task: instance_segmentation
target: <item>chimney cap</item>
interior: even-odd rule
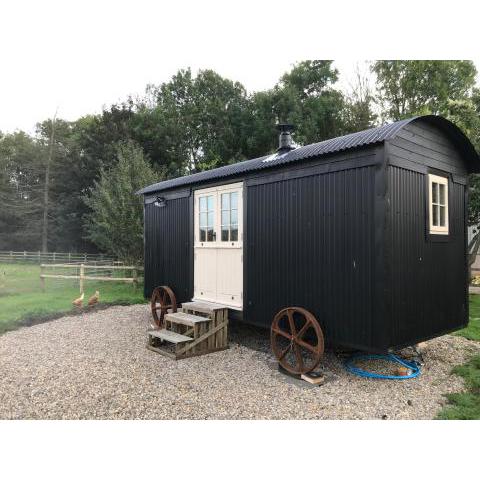
[[[276,152],[283,152],[295,149],[293,142],[291,133],[294,129],[294,126],[292,124],[282,123],[277,124],[277,128],[279,131],[279,146]]]
[[[277,130],[280,132],[291,132],[295,130],[295,126],[293,124],[285,123],[278,123],[276,126]]]

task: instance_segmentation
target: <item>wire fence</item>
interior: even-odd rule
[[[78,264],[109,265],[119,266],[123,264],[111,256],[100,253],[96,254],[88,253],[56,252],[26,251],[22,251],[18,252],[14,251],[0,251],[0,263],[13,263],[18,262],[40,264],[59,263]]]

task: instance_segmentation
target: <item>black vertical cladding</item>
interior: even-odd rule
[[[389,234],[386,240],[389,247],[389,258],[390,272],[387,280],[391,287],[388,317],[390,321],[390,347],[407,345],[460,328],[468,322],[466,251],[466,163],[454,143],[435,126],[423,123],[413,123],[403,128],[394,139],[387,144],[388,172],[388,187],[391,209],[388,217]],[[428,203],[428,173],[446,176],[448,180],[449,204],[449,235],[433,235],[429,234]]]
[[[465,261],[465,185],[449,181],[449,207],[450,226],[448,238],[442,242],[431,240],[427,232],[428,222],[426,205],[427,191],[426,174],[396,167],[389,167],[389,180],[392,206],[390,235],[391,253],[391,309],[390,316],[392,320],[390,335],[390,346],[399,346],[415,343],[421,340],[459,328],[466,324],[467,320]]]
[[[247,221],[247,250],[245,280],[247,285],[246,318],[248,322],[268,327],[275,313],[282,307],[294,305],[302,306],[313,312],[320,322],[329,343],[367,348],[371,347],[375,337],[372,328],[372,317],[374,309],[374,199],[375,165],[252,186],[248,186]]]
[[[163,285],[169,285],[173,290],[179,302],[190,300],[192,296],[191,274],[193,246],[191,240],[191,220],[192,216],[191,207],[191,196],[167,200],[166,205],[162,207],[158,207],[151,203],[145,205],[145,296],[149,297],[156,286]]]

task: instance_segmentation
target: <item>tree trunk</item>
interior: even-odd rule
[[[48,222],[49,200],[49,192],[50,172],[50,168],[53,157],[55,134],[55,124],[57,112],[55,114],[52,120],[50,140],[48,157],[45,169],[44,188],[43,218],[42,233],[42,252],[47,254],[48,250]]]

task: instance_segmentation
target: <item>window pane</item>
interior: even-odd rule
[[[238,241],[238,225],[232,225],[231,230],[231,241]]]
[[[445,208],[444,206],[441,206],[439,207],[440,211],[440,221],[439,225],[443,227],[447,226],[446,225]]]
[[[200,217],[199,224],[200,222],[200,227],[206,227],[207,225],[207,214],[206,212],[204,213],[200,213]]]
[[[209,227],[207,231],[207,241],[209,242],[214,241],[214,231],[212,227]]]
[[[206,230],[205,228],[201,228],[200,231],[200,242],[205,242],[206,240]]]
[[[222,194],[221,197],[221,206],[222,210],[229,210],[230,208],[230,194]]]
[[[234,224],[238,224],[238,211],[236,210],[232,210],[231,213],[231,223]]]
[[[202,211],[206,211],[207,207],[207,201],[206,197],[200,197],[199,202],[199,210]]]
[[[439,226],[439,214],[438,209],[440,208],[436,205],[433,205],[432,208],[432,217],[433,215],[432,221],[432,225],[435,226]]]
[[[214,209],[214,205],[213,196],[208,196],[208,211],[213,211]]]
[[[232,193],[231,194],[231,206],[230,208],[234,209],[238,209],[238,192],[234,192]]]
[[[213,211],[209,211],[208,213],[208,217],[207,222],[208,227],[213,228],[214,224],[214,213]]]
[[[221,236],[221,241],[228,241],[229,239],[229,228],[228,226],[224,226],[222,227]]]
[[[221,218],[221,224],[228,227],[230,224],[230,211],[226,210],[228,211],[222,211]]]
[[[432,185],[432,203],[438,203],[438,183],[433,182]]]
[[[440,194],[440,199],[439,203],[442,205],[446,205],[445,192],[445,185],[443,184],[439,184]]]

